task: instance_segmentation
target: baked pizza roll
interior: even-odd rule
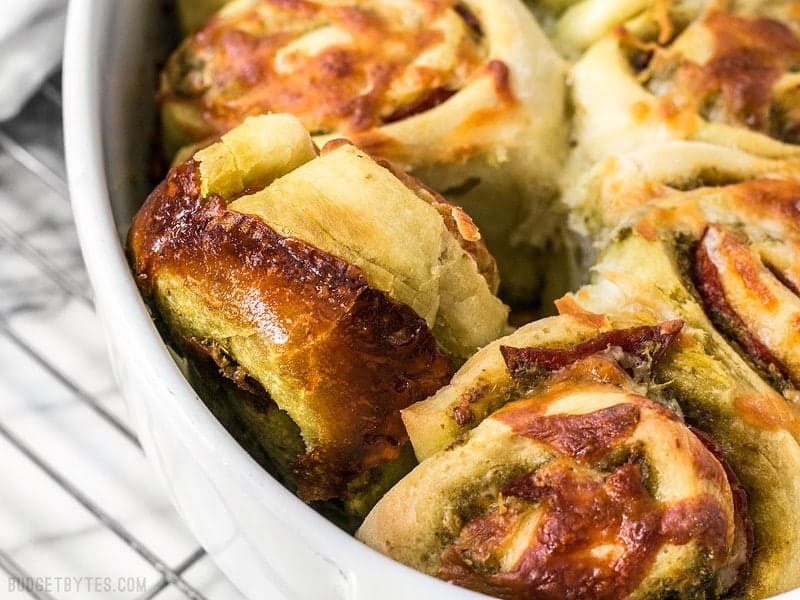
[[[775,158],[793,157],[799,155],[800,109],[799,80],[796,69],[800,56],[800,20],[792,2],[709,2],[706,9],[686,26],[668,19],[658,26],[636,23],[619,30],[593,45],[572,69],[573,99],[576,110],[575,134],[578,150],[574,158],[573,174],[609,154],[620,154],[669,140],[694,140],[740,149],[762,157]]]
[[[705,144],[673,143],[621,157],[614,157],[599,164],[583,184],[572,191],[577,225],[597,238],[599,247],[612,244],[606,255],[616,253],[615,246],[623,245],[631,230],[646,241],[659,242],[682,264],[683,276],[691,279],[691,289],[717,328],[728,336],[738,350],[758,369],[761,376],[792,400],[797,399],[800,355],[793,350],[800,341],[800,330],[793,324],[800,315],[800,300],[797,295],[800,282],[800,222],[795,204],[800,191],[800,163],[763,159],[732,149],[716,149]]]
[[[789,525],[800,500],[800,421],[795,408],[765,383],[715,331],[697,306],[689,311],[677,298],[689,303],[692,296],[650,255],[640,253],[593,285],[559,301],[560,316],[534,322],[484,348],[455,374],[450,384],[430,398],[403,411],[403,417],[422,467],[467,440],[489,415],[533,391],[540,394],[554,383],[572,390],[589,382],[615,385],[629,392],[648,397],[683,417],[706,436],[736,476],[748,498],[748,514],[753,523],[755,542],[751,559],[734,596],[760,599],[797,586],[800,569],[800,529]],[[645,263],[652,272],[653,280],[626,274],[640,271]],[[427,499],[421,483],[415,493]],[[618,312],[601,314],[612,307]]]
[[[600,264],[604,275],[596,284],[579,290],[573,298],[583,309],[600,310],[613,304],[615,309],[637,315],[644,322],[667,318],[686,319],[678,350],[654,370],[661,383],[660,397],[677,402],[689,422],[701,428],[717,442],[747,493],[755,537],[755,549],[741,597],[762,598],[797,587],[800,582],[800,530],[792,524],[800,498],[800,423],[797,407],[765,383],[705,318],[700,305],[691,305],[692,295],[677,279],[676,266],[641,249],[625,258],[635,262],[640,270],[645,263],[650,275],[646,280],[624,275],[621,262]],[[633,242],[624,251],[632,252]]]
[[[185,163],[173,168],[140,209],[130,230],[128,248],[139,285],[170,341],[189,356],[205,355],[216,364],[218,373],[250,394],[250,405],[230,408],[252,427],[267,419],[288,438],[293,434],[279,423],[291,423],[297,439],[279,441],[279,452],[270,452],[291,484],[306,501],[341,499],[350,507],[364,507],[363,490],[381,477],[372,472],[397,459],[408,440],[398,410],[434,392],[449,379],[453,365],[502,333],[508,309],[491,292],[497,281],[493,263],[467,215],[409,177],[375,161],[345,141],[328,144],[318,156],[309,134],[293,116],[272,115],[251,118]]]
[[[643,386],[653,365],[665,355],[681,328],[680,321],[657,326],[605,331],[572,347],[498,347],[507,369],[498,383],[512,392],[507,403],[455,442],[424,461],[385,495],[358,530],[357,536],[371,546],[408,565],[454,583],[501,598],[718,598],[733,590],[747,570],[752,544],[746,497],[714,444],[688,428],[674,411],[633,391]],[[563,317],[538,326],[545,337],[551,327],[569,334],[576,317]]]
[[[679,350],[655,369],[665,383],[661,393],[677,401],[689,420],[704,429],[718,442],[749,494],[756,535],[756,552],[747,589],[749,597],[764,597],[800,585],[800,528],[785,525],[800,500],[798,445],[800,438],[800,398],[797,385],[798,335],[797,258],[800,247],[797,207],[800,184],[786,164],[786,172],[761,173],[743,181],[701,185],[694,190],[671,187],[668,180],[629,181],[629,189],[636,190],[632,205],[640,205],[615,231],[594,270],[592,284],[579,290],[561,304],[568,310],[578,305],[584,310],[601,313],[612,310],[636,316],[647,323],[676,318],[685,321]]]
[[[187,144],[202,144],[224,133],[250,115],[272,112],[296,114],[320,146],[342,135],[373,156],[392,161],[464,208],[481,228],[487,245],[497,259],[506,296],[515,302],[532,301],[544,286],[542,263],[556,260],[552,238],[560,216],[555,203],[557,173],[566,148],[564,120],[564,64],[519,0],[464,0],[391,2],[384,0],[280,3],[272,0],[235,0],[184,41],[168,61],[162,75],[161,102],[164,144],[168,157]]]

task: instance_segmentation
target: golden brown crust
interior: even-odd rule
[[[456,584],[509,600],[583,598],[620,600],[628,596],[641,584],[661,547],[666,544],[682,545],[697,539],[711,554],[726,555],[730,523],[726,520],[726,509],[712,496],[696,497],[665,506],[655,501],[645,486],[641,464],[631,461],[617,468],[603,480],[586,473],[567,462],[554,461],[537,472],[517,478],[504,486],[502,494],[513,499],[541,503],[545,506],[540,536],[532,539],[512,571],[489,575],[481,573],[483,558],[489,560],[515,528],[520,526],[521,512],[516,512],[513,502],[504,512],[483,515],[470,521],[462,530],[456,541],[445,550],[439,576]],[[592,552],[593,547],[616,546],[612,552]],[[632,405],[619,405],[607,411]]]
[[[271,112],[288,112],[298,116],[309,130],[316,133],[359,132],[402,119],[434,107],[454,94],[483,62],[482,33],[474,28],[475,16],[453,0],[419,1],[414,4],[422,17],[409,20],[403,12],[354,4],[319,3],[308,0],[261,0],[230,14],[224,11],[193,34],[170,59],[165,74],[164,100],[190,103],[204,118],[206,130],[195,136],[196,140],[227,131],[249,115]],[[429,26],[450,11],[466,23],[466,31],[454,49],[456,56],[452,65],[444,68],[431,61],[414,71],[411,94],[397,94],[392,85],[419,56],[443,42],[444,30]],[[296,39],[325,35],[330,34],[320,52],[311,41],[308,47],[293,49],[292,44]]]
[[[800,128],[797,111],[781,105],[780,98],[775,97],[776,85],[781,77],[800,60],[800,41],[788,26],[775,19],[763,17],[746,17],[724,12],[713,12],[691,27],[701,27],[708,37],[708,56],[703,60],[667,46],[664,50],[656,44],[646,45],[647,50],[654,54],[647,69],[641,76],[650,86],[663,86],[667,78],[672,82],[668,92],[661,98],[659,108],[662,117],[668,121],[685,121],[689,114],[698,114],[707,120],[748,128],[796,144]],[[699,35],[689,31],[683,35]],[[676,44],[680,47],[680,36]]]
[[[725,469],[724,459],[688,429],[679,417],[661,404],[611,384],[586,381],[580,372],[567,367],[578,379],[554,378],[554,382],[498,410],[460,441],[424,461],[378,504],[357,533],[363,540],[394,557],[461,586],[506,599],[641,598],[652,594],[680,598],[725,596],[745,571],[752,547],[746,503],[735,477]],[[579,358],[578,362],[598,358],[598,354]]]
[[[800,196],[800,181],[793,178],[757,178],[725,187],[725,194],[731,194],[733,200],[741,211],[747,210],[751,218],[761,218],[775,215],[779,215],[783,218],[800,233],[800,205],[797,201]]]
[[[359,269],[296,239],[282,237],[258,218],[230,211],[220,197],[201,198],[196,162],[192,161],[171,170],[166,180],[152,193],[133,222],[128,243],[140,287],[148,299],[159,305],[159,278],[178,276],[229,321],[259,337],[280,362],[280,375],[304,392],[308,408],[325,434],[297,464],[298,492],[307,501],[340,495],[348,482],[369,467],[396,457],[407,438],[398,410],[432,393],[447,381],[451,373],[450,361],[439,349],[424,320],[406,306],[369,287]],[[187,343],[173,327],[179,345]]]

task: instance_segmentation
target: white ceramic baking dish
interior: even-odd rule
[[[139,295],[125,259],[122,240],[131,216],[148,192],[147,166],[152,145],[154,67],[169,38],[158,0],[70,0],[64,71],[64,110],[66,153],[72,202],[82,247],[115,369],[144,449],[190,529],[230,579],[252,600],[301,599],[305,600],[366,599],[396,600],[413,598],[451,600],[486,598],[413,571],[378,554],[323,519],[276,482],[243,451],[199,400],[160,338]],[[797,590],[780,597],[800,599]]]
[[[309,599],[369,599],[400,600],[408,597],[458,599],[481,597],[394,563],[350,537],[303,504],[259,467],[219,424],[190,387],[156,331],[137,290],[125,259],[122,238],[131,216],[148,192],[147,168],[152,136],[154,66],[168,35],[164,30],[158,0],[74,0],[70,1],[64,71],[64,110],[66,151],[72,201],[81,243],[117,376],[144,449],[190,529],[228,577],[252,600]]]

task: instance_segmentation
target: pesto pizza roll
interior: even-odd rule
[[[763,597],[799,586],[800,528],[785,525],[800,500],[798,441],[800,437],[800,405],[797,386],[798,330],[797,261],[800,241],[797,208],[800,184],[787,164],[785,172],[754,173],[743,181],[695,182],[697,189],[682,189],[657,178],[627,182],[634,195],[632,205],[639,206],[613,232],[594,269],[591,284],[575,292],[563,306],[577,305],[591,312],[613,311],[635,315],[647,323],[676,318],[685,321],[679,350],[655,369],[665,383],[661,393],[677,401],[689,420],[705,430],[718,442],[749,494],[756,535],[756,550],[748,583],[747,597]]]
[[[140,286],[169,340],[186,354],[211,357],[219,374],[250,394],[246,406],[228,406],[256,435],[267,438],[264,451],[277,461],[290,485],[307,501],[338,499],[350,507],[364,507],[363,494],[400,455],[407,440],[398,410],[434,392],[448,380],[452,366],[503,332],[508,309],[492,294],[497,281],[493,263],[467,215],[409,177],[375,161],[347,142],[330,143],[318,155],[308,133],[294,116],[272,115],[251,118],[171,171],[145,202],[132,224],[127,248]]]
[[[400,3],[383,0],[286,3],[272,0],[235,0],[185,40],[170,58],[163,72],[160,92],[165,151],[170,157],[184,145],[208,143],[250,115],[283,111],[298,116],[319,146],[342,135],[373,156],[392,161],[464,208],[481,228],[487,245],[497,259],[506,296],[517,302],[532,302],[545,285],[543,262],[557,260],[552,239],[560,216],[555,203],[557,173],[566,148],[564,120],[564,65],[520,0],[411,1]]]
[[[531,323],[482,349],[453,376],[452,382],[430,398],[403,410],[403,418],[422,467],[468,440],[494,412],[530,395],[544,394],[555,384],[573,392],[587,383],[613,385],[627,392],[646,397],[683,418],[705,439],[731,470],[747,496],[748,514],[753,524],[754,543],[752,556],[735,591],[735,597],[762,598],[796,587],[800,563],[800,528],[788,526],[800,500],[800,422],[796,408],[764,382],[715,330],[680,279],[665,269],[654,254],[641,251],[629,254],[625,265],[610,261],[600,264],[607,276],[598,276],[597,282],[557,302],[561,315]],[[420,483],[415,493],[428,499]],[[653,596],[669,595],[668,590],[658,590]],[[551,431],[564,431],[554,426]]]
[[[357,536],[372,547],[408,565],[462,586],[501,598],[719,598],[734,590],[747,570],[752,544],[746,497],[715,445],[689,429],[675,411],[636,392],[649,377],[648,372],[667,350],[682,326],[678,321],[658,326],[606,331],[577,344],[560,348],[498,346],[507,370],[497,383],[515,391],[506,403],[449,446],[432,454],[385,495],[358,530]],[[548,328],[569,333],[576,317],[561,317],[539,326],[539,335],[549,336]],[[501,344],[523,341],[509,338]]]
[[[797,162],[762,159],[733,149],[716,149],[703,143],[672,143],[626,156],[609,158],[598,165],[583,184],[573,189],[571,200],[576,208],[575,225],[594,236],[602,254],[611,255],[631,236],[662,246],[682,268],[682,276],[690,278],[690,289],[716,327],[726,335],[738,352],[759,369],[759,374],[789,398],[797,399],[800,355],[793,350],[800,340],[800,332],[794,324],[800,313],[798,258],[800,254],[800,224],[795,203],[800,194],[800,166]]]
[[[754,526],[755,550],[740,596],[748,598],[763,598],[797,587],[800,582],[800,529],[794,526],[793,515],[800,500],[800,420],[796,405],[761,379],[749,360],[743,358],[709,320],[684,278],[676,256],[634,234],[598,265],[601,273],[593,285],[581,289],[571,298],[586,310],[603,310],[609,307],[635,315],[645,323],[667,318],[681,318],[685,324],[675,352],[657,366],[654,372],[660,382],[659,397],[678,404],[687,420],[707,433],[718,445],[746,491]],[[629,273],[633,261],[640,273]]]
[[[573,99],[576,109],[575,137],[578,146],[576,172],[611,154],[620,154],[669,140],[693,140],[739,149],[766,158],[797,157],[800,111],[799,80],[796,69],[800,56],[800,21],[791,2],[713,2],[686,26],[668,20],[656,27],[638,23],[619,30],[593,45],[572,69]]]

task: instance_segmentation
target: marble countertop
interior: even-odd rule
[[[0,124],[0,480],[0,598],[95,599],[135,598],[233,600],[243,599],[193,540],[149,468],[128,425],[125,407],[113,380],[74,229],[67,192],[61,130],[59,76],[52,78],[16,119]]]

